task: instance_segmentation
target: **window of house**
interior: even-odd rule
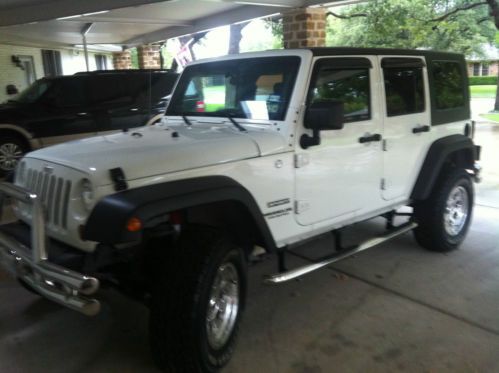
[[[107,57],[104,55],[102,55],[96,54],[95,57],[96,66],[97,70],[106,70],[108,69],[107,64]]]
[[[59,51],[49,50],[41,50],[42,56],[44,71],[45,76],[50,77],[58,76],[63,74],[62,69],[62,64],[61,55]]]
[[[331,66],[324,63],[316,74],[315,80],[311,88],[309,99],[310,103],[317,102],[343,102],[344,106],[344,122],[350,122],[367,120],[371,118],[370,107],[370,93],[369,72],[369,68],[358,68],[348,69],[335,67],[333,61]]]
[[[425,110],[423,74],[421,67],[387,67],[383,68],[385,92],[387,116],[395,116],[404,115],[422,112]]]
[[[460,63],[448,61],[433,61],[433,68],[434,94],[436,102],[436,108],[439,110],[450,109],[464,107],[465,103],[465,95],[464,91],[466,88],[464,84],[463,74]]]
[[[488,76],[489,74],[489,64],[487,63],[482,63],[482,74],[480,75],[484,76]]]
[[[480,76],[480,63],[473,63],[473,76]]]

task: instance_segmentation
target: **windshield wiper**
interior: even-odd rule
[[[230,121],[239,131],[243,132],[247,132],[247,130],[236,121],[232,116],[228,115],[227,116],[227,117]]]
[[[180,116],[182,117],[186,125],[191,126],[192,126],[192,122],[184,115]]]

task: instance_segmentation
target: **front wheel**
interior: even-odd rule
[[[24,142],[15,136],[2,136],[0,139],[0,177],[4,177],[8,174],[14,170],[20,160],[28,150]]]
[[[472,180],[468,173],[462,169],[452,169],[443,176],[426,201],[416,204],[414,208],[414,214],[417,220],[418,226],[414,231],[415,237],[418,243],[429,250],[443,252],[454,250],[462,243],[466,236],[471,221],[474,196]]]
[[[245,302],[247,274],[244,253],[225,236],[216,230],[204,227],[189,227],[183,231],[174,253],[165,257],[166,262],[164,267],[158,266],[155,287],[152,298],[150,316],[150,334],[153,356],[160,369],[169,372],[216,372],[230,360],[233,352],[240,321]]]

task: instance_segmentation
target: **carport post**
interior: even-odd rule
[[[81,30],[83,44],[84,52],[86,66],[86,70],[88,73],[89,69],[89,65],[88,52],[87,44],[86,35],[90,30],[93,25],[93,23],[88,23],[82,28],[82,32]]]

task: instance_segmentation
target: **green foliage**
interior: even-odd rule
[[[484,5],[455,13],[444,19],[436,20],[457,7],[474,2],[469,0],[372,0],[367,2],[347,7],[339,11],[340,15],[351,18],[344,19],[328,16],[328,36],[326,41],[327,45],[334,45],[364,47],[385,47],[415,49],[422,48],[458,52],[468,54],[474,53],[478,55],[482,54],[481,45],[495,42],[496,28],[488,14],[488,6]]]
[[[268,20],[265,20],[265,26],[271,33],[273,37],[272,40],[272,44],[271,49],[282,49],[283,47],[283,24],[282,19],[272,19]]]
[[[139,67],[138,55],[137,48],[132,48],[130,49],[131,63],[131,68],[134,69],[138,69]]]
[[[469,77],[469,85],[496,85],[498,81],[498,77],[496,76],[472,76],[474,77]]]

